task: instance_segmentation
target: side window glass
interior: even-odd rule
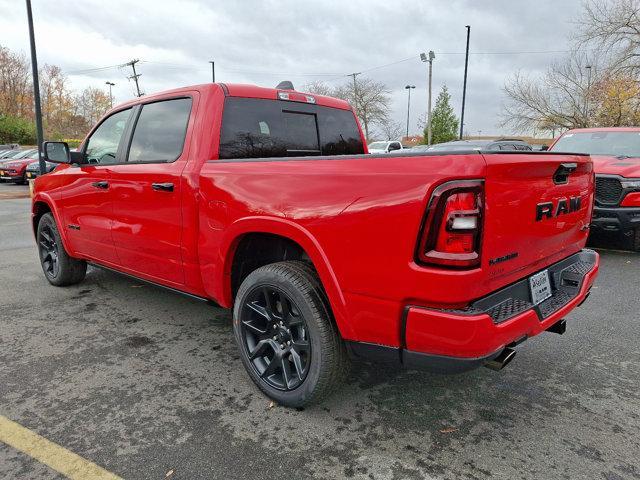
[[[133,135],[128,157],[128,162],[171,162],[177,159],[182,153],[192,103],[190,98],[182,98],[173,100],[161,101],[143,105],[142,110],[138,118]]]
[[[123,135],[127,121],[131,113],[131,109],[126,109],[112,115],[102,122],[89,139],[85,151],[85,157],[88,164],[112,164],[117,162],[116,157],[119,145]]]

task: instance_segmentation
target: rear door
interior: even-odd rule
[[[587,237],[593,202],[593,172],[590,157],[586,155],[551,154],[516,152],[511,153],[497,152],[483,154],[487,164],[485,187],[485,212],[482,263],[492,277],[521,270],[527,270],[526,274],[541,269],[548,264],[575,253],[583,247]]]
[[[58,204],[64,216],[64,227],[67,231],[67,237],[72,251],[93,260],[113,265],[118,263],[111,233],[111,227],[113,219],[113,210],[110,181],[111,177],[111,167],[120,160],[121,150],[125,132],[131,119],[132,108],[128,108],[115,113],[106,118],[91,134],[84,146],[86,164],[71,167],[61,170],[59,175],[60,183]]]
[[[182,227],[181,194],[182,189],[181,176],[189,157],[188,128],[193,101],[191,97],[181,97],[144,104],[136,109],[133,128],[126,154],[126,161],[113,167],[111,180],[113,204],[113,223],[112,234],[115,247],[122,268],[132,273],[163,283],[178,285],[185,284],[181,251]]]

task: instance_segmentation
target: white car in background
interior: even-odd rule
[[[402,150],[403,147],[400,141],[376,141],[368,145],[368,150],[370,154],[374,154],[387,153],[398,150]]]

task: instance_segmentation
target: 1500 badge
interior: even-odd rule
[[[577,196],[578,197],[571,197],[558,200],[556,205],[552,202],[548,202],[538,203],[536,207],[536,221],[540,221],[546,218],[548,219],[577,211],[581,208],[581,197]]]

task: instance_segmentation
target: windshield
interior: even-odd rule
[[[625,131],[625,132],[601,131],[603,132],[587,132],[567,133],[560,138],[550,150],[575,153],[585,153],[595,155],[605,155],[631,157],[640,157],[640,132]]]
[[[386,149],[387,147],[388,142],[374,142],[368,145],[369,150],[370,149]]]

